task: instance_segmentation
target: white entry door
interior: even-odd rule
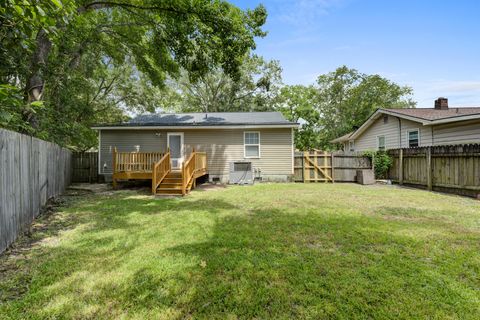
[[[170,152],[171,164],[172,168],[177,169],[181,168],[181,166],[184,160],[184,137],[183,133],[180,133],[177,132],[173,133],[167,133],[167,145],[170,150]]]

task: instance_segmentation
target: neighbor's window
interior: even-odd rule
[[[259,158],[260,156],[260,133],[258,132],[244,132],[244,152],[245,158]]]
[[[419,146],[419,131],[418,129],[416,130],[411,130],[407,132],[408,141],[408,145],[410,148]]]
[[[350,152],[354,152],[355,150],[355,145],[353,140],[351,141],[349,141],[349,150]]]
[[[384,151],[386,148],[385,140],[385,136],[379,136],[377,137],[378,141],[378,150]]]
[[[384,115],[383,118],[383,123],[386,124],[388,123],[388,115]]]

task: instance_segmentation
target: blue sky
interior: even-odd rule
[[[252,8],[261,3],[267,8],[269,16],[264,29],[269,32],[266,38],[258,39],[256,53],[270,59],[280,60],[283,70],[283,79],[286,84],[313,84],[318,75],[335,70],[339,66],[344,65],[369,74],[379,74],[400,84],[413,87],[415,99],[418,103],[417,107],[433,107],[433,100],[440,96],[448,97],[450,106],[480,106],[480,1],[452,0],[297,0],[230,0],[240,8]]]

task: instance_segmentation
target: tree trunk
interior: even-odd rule
[[[25,95],[26,103],[29,104],[33,102],[42,100],[44,91],[44,87],[43,70],[45,69],[47,61],[52,45],[47,33],[43,28],[38,33],[36,39],[37,46],[33,54],[30,69],[30,73],[26,82]],[[24,113],[24,118],[34,129],[38,129],[39,125],[37,117],[31,109],[32,108],[27,108]]]

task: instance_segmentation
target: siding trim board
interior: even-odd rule
[[[101,147],[101,130],[99,130],[98,147],[98,174],[100,175],[102,173],[101,170],[102,166],[100,160],[101,162],[101,151],[100,153]]]

